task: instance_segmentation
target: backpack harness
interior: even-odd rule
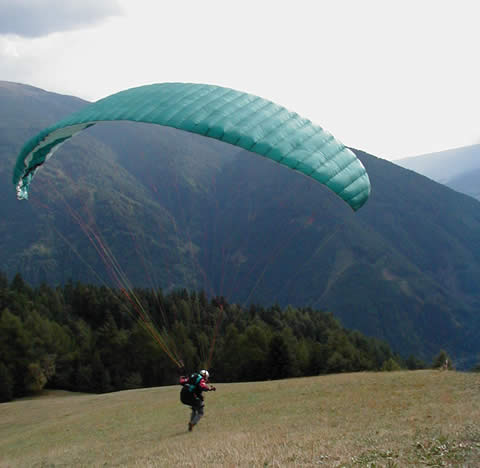
[[[193,393],[197,386],[200,382],[202,380],[202,376],[199,374],[195,374],[195,373],[190,376],[188,381],[186,385],[185,385],[187,388],[189,392]]]

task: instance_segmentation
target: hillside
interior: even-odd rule
[[[396,160],[395,159],[394,163],[428,177],[438,182],[442,183],[455,190],[473,197],[480,200],[480,145],[472,145],[474,146],[463,147],[445,151]]]
[[[447,185],[453,189],[471,196],[479,200],[480,200],[480,167],[462,173],[449,179]],[[480,153],[478,158],[480,162]]]
[[[0,224],[0,263],[10,278],[18,271],[33,285],[43,281],[55,284],[70,279],[118,284],[112,274],[112,254],[132,284],[145,287],[160,286],[166,290],[181,287],[204,289],[208,294],[223,295],[231,302],[308,306],[332,311],[345,326],[388,341],[396,351],[429,359],[441,348],[447,349],[459,366],[472,364],[480,351],[478,310],[480,302],[480,203],[410,171],[361,151],[354,150],[367,168],[372,184],[372,195],[367,205],[356,214],[321,185],[257,156],[222,143],[175,130],[128,123],[97,125],[63,146],[35,178],[29,203],[17,202],[10,178],[16,156],[27,137],[86,103],[75,98],[57,95],[22,85],[0,82],[0,199],[4,223]],[[99,255],[91,241],[96,235],[108,249]]]
[[[480,462],[480,399],[478,374],[431,371],[346,374],[268,382],[217,385],[217,391],[207,394],[205,416],[191,434],[187,430],[189,409],[179,403],[179,386],[127,391],[101,395],[88,395],[63,392],[47,392],[39,398],[26,399],[0,405],[0,465],[12,467],[65,465],[71,466],[300,466],[352,467],[357,466],[478,466]]]

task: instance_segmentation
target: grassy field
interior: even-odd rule
[[[149,467],[166,466],[325,466],[329,467],[354,466],[480,466],[480,374],[432,371],[401,372],[387,373],[355,373],[256,383],[218,384],[217,391],[206,395],[206,414],[192,433],[187,432],[189,409],[179,403],[179,386],[136,390],[100,395],[91,395],[54,391],[35,398],[0,404],[0,467],[115,466]]]

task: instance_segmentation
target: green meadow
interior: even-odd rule
[[[249,383],[217,384],[217,391],[206,394],[206,411],[204,417],[191,433],[186,430],[190,410],[179,402],[180,386],[150,388],[97,395],[48,390],[36,397],[22,399],[0,405],[0,467],[121,466],[144,467],[183,466],[259,466],[392,467],[415,466],[480,466],[480,373],[424,370],[393,372],[340,374],[297,379]]]

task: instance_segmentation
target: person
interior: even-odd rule
[[[209,378],[209,372],[206,370],[201,370],[200,372],[191,374],[189,377],[183,376],[180,377],[180,385],[182,385],[182,389],[180,393],[180,399],[183,404],[190,406],[192,410],[190,420],[188,424],[188,430],[192,431],[194,426],[196,425],[204,414],[204,398],[202,394],[205,391],[215,391],[216,389],[213,385],[208,386]]]

